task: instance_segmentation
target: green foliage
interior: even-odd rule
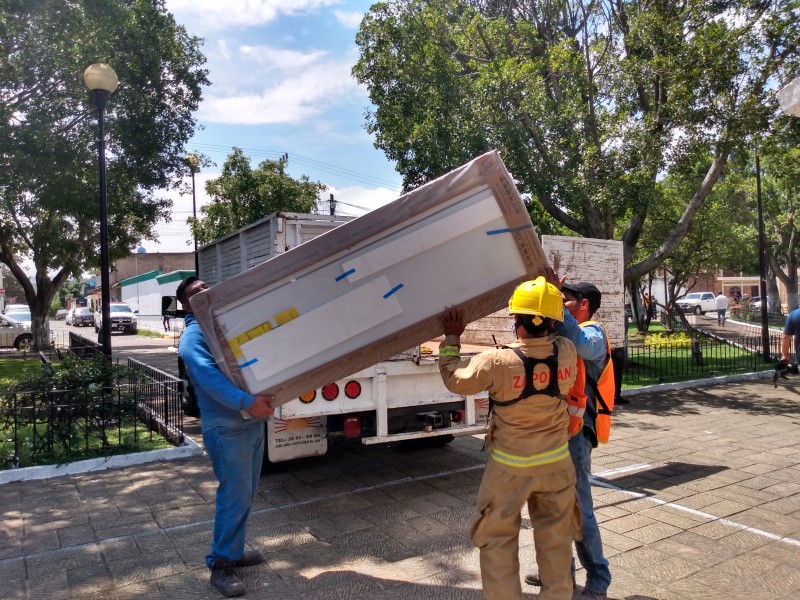
[[[98,456],[104,456],[169,446],[166,440],[150,432],[139,416],[133,388],[124,383],[129,373],[127,368],[111,364],[103,354],[84,360],[65,354],[61,362],[54,365],[43,365],[37,369],[19,370],[13,380],[0,391],[0,467],[61,463]]]
[[[490,148],[499,148],[521,191],[562,227],[583,236],[623,240],[627,281],[634,281],[654,270],[679,247],[693,219],[722,176],[731,150],[741,147],[752,132],[763,131],[776,107],[771,81],[787,81],[798,73],[800,22],[796,2],[770,3],[707,2],[700,0],[653,3],[634,0],[566,3],[537,0],[522,4],[505,0],[489,3],[472,0],[395,0],[372,5],[355,39],[361,55],[352,73],[366,87],[376,108],[368,113],[366,127],[389,158],[396,161],[407,189],[415,187]],[[645,234],[648,250],[633,256]],[[659,223],[646,232],[647,221],[655,215]],[[538,226],[542,211],[530,210]]]
[[[199,39],[189,36],[165,9],[163,0],[0,0],[0,159],[0,259],[22,285],[33,310],[33,331],[38,345],[48,344],[46,314],[59,287],[70,277],[99,264],[98,116],[94,103],[84,85],[82,73],[91,63],[108,62],[119,75],[119,89],[109,98],[106,116],[108,217],[110,258],[122,257],[143,238],[154,239],[154,223],[168,216],[170,202],[156,193],[172,185],[173,175],[184,172],[184,146],[195,130],[193,114],[200,102],[202,85],[208,84]],[[20,259],[31,259],[37,271],[33,281],[21,270]]]
[[[319,193],[328,188],[320,182],[313,182],[305,175],[296,180],[285,173],[286,160],[268,160],[261,162],[255,170],[250,166],[250,161],[239,148],[234,148],[224,163],[221,176],[206,183],[206,191],[214,201],[200,208],[203,217],[189,220],[198,243],[207,243],[278,211],[307,213],[312,211],[316,206]]]
[[[110,362],[106,356],[100,354],[82,360],[70,354],[64,354],[60,362],[53,364],[46,364],[36,371],[24,373],[6,390],[12,392],[29,392],[59,390],[87,390],[94,391],[105,385],[127,377],[128,369],[119,365]]]

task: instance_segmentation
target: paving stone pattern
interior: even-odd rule
[[[798,376],[774,389],[770,380],[640,395],[616,411],[611,442],[594,451],[595,505],[614,579],[609,596],[625,600],[747,599],[781,600],[800,595],[800,380]],[[409,451],[394,445],[374,447],[334,440],[328,455],[279,466],[262,478],[248,533],[249,545],[265,552],[266,564],[238,571],[247,587],[246,598],[280,600],[480,600],[479,554],[469,541],[470,516],[486,458],[480,437],[466,437],[440,449]],[[0,486],[0,600],[95,599],[222,599],[210,585],[203,562],[211,537],[216,482],[205,456],[133,467]],[[523,571],[535,561],[530,524],[525,513],[519,549]],[[537,589],[523,584],[525,600],[536,598]]]

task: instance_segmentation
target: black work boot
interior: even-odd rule
[[[216,558],[211,573],[210,584],[215,587],[223,594],[228,597],[240,596],[245,594],[246,588],[239,578],[233,573],[233,565],[234,563],[221,558]]]
[[[238,567],[246,567],[255,566],[264,563],[264,555],[258,550],[246,550],[241,558],[233,561],[231,566]]]

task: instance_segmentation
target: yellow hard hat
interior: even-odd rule
[[[534,280],[521,283],[515,290],[509,301],[509,314],[518,314],[537,315],[563,322],[563,301],[560,291],[552,284],[548,282],[542,275]]]

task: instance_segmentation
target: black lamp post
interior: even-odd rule
[[[193,219],[196,220],[196,206],[195,183],[195,175],[199,170],[200,158],[195,154],[189,154],[186,159],[186,162],[190,169],[192,181],[192,197]],[[197,239],[193,232],[194,249],[195,276],[199,276],[199,261],[197,251]]]
[[[111,354],[110,291],[110,275],[108,241],[108,225],[104,128],[104,114],[108,98],[116,89],[118,84],[118,76],[108,64],[99,63],[89,66],[84,73],[84,83],[91,92],[98,111],[98,148],[100,219],[101,282],[102,328],[101,336],[103,349],[103,353],[110,358]]]
[[[766,252],[761,188],[760,165],[760,160],[758,148],[758,141],[755,142],[756,192],[758,224],[759,273],[759,291],[761,302],[760,307],[763,362],[770,362],[770,350],[769,327],[767,309],[766,274]]]

